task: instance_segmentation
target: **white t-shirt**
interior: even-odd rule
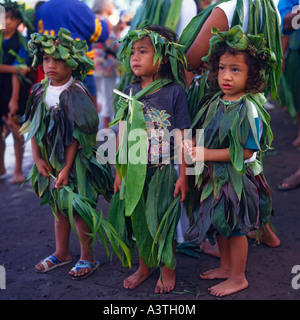
[[[61,93],[62,92],[72,83],[73,79],[72,75],[70,79],[66,84],[65,84],[61,86],[52,86],[51,83],[51,79],[48,87],[49,88],[47,88],[45,100],[46,104],[49,108],[52,107],[57,108],[59,104],[59,97]]]
[[[185,28],[192,19],[193,17],[197,15],[197,8],[196,4],[194,0],[183,0],[182,3],[181,9],[180,16],[177,26],[177,34],[179,38]]]
[[[222,3],[216,6],[217,7],[223,10],[226,16],[228,21],[229,29],[231,28],[232,21],[235,9],[237,4],[237,0],[233,0],[223,3]],[[244,19],[243,24],[243,28],[244,32],[247,32],[248,23],[249,19],[249,1],[252,1],[250,0],[243,0]],[[260,18],[261,16],[261,27],[262,25],[262,10],[260,1],[259,0],[260,5],[260,9],[261,13]],[[278,17],[280,20],[280,16],[276,5],[276,10],[278,14]],[[273,1],[277,2],[277,0],[267,0],[269,1]],[[252,0],[253,2],[256,0]]]

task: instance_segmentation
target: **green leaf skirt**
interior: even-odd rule
[[[179,196],[174,199],[174,192],[177,179],[177,173],[173,165],[169,164],[147,169],[147,173],[142,195],[138,203],[130,217],[125,217],[125,203],[126,199],[117,191],[112,198],[109,213],[109,220],[128,246],[132,247],[132,255],[134,251],[134,245],[136,244],[141,258],[146,265],[151,268],[164,264],[170,269],[175,269],[176,263],[173,251],[174,237],[176,229],[180,216],[180,200]]]

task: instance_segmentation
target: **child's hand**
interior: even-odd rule
[[[189,147],[186,150],[188,153],[193,162],[197,162],[204,161],[204,155],[206,150],[207,152],[207,148],[206,148],[202,146],[192,147],[193,146]]]
[[[183,145],[182,146],[184,151],[187,152],[188,152],[189,148],[191,148],[194,144],[194,142],[192,140],[186,139],[183,141]]]
[[[185,201],[187,193],[188,193],[189,188],[188,181],[188,177],[185,175],[180,175],[176,183],[174,193],[174,197],[177,197],[178,194],[181,193],[181,198],[180,202],[181,202]]]
[[[116,177],[114,183],[114,192],[118,192],[116,191],[120,190],[121,186],[121,183],[122,181],[118,174],[116,174]]]
[[[64,168],[63,168],[56,179],[54,180],[55,184],[55,188],[61,189],[62,187],[62,185],[68,185],[69,171],[68,169]]]
[[[29,67],[21,67],[23,68],[19,68],[18,71],[24,76],[26,76],[27,73],[30,72],[31,68]]]
[[[50,169],[47,163],[47,162],[42,159],[38,159],[40,160],[36,161],[36,166],[39,173],[43,175],[47,178],[50,177],[49,173],[47,173],[51,170]]]

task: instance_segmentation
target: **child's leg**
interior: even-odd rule
[[[248,282],[245,276],[245,270],[247,258],[248,250],[248,241],[246,235],[242,236],[232,236],[229,240],[229,244],[231,264],[231,268],[229,278],[223,282],[208,289],[212,295],[219,296],[223,296],[235,293],[244,289],[248,287]]]
[[[163,265],[161,270],[161,274],[158,280],[157,284],[155,288],[155,293],[168,293],[174,289],[176,280],[175,270],[168,269],[165,265]],[[173,247],[173,254],[175,254],[176,248],[176,243],[174,240]]]
[[[110,128],[109,127],[110,122],[111,122],[109,117],[102,117],[102,124],[104,129],[106,128]]]
[[[22,171],[22,167],[24,148],[24,140],[23,136],[22,139],[19,139],[14,136],[14,142],[15,160],[15,164],[14,177],[12,181],[12,183],[19,184],[19,183],[23,183],[25,180],[25,178]]]
[[[57,255],[57,258],[65,260],[70,260],[71,256],[69,251],[69,247],[70,229],[71,229],[70,225],[69,218],[60,213],[57,214],[58,219],[55,219],[55,232],[56,246],[56,250],[54,255]]]
[[[0,126],[0,176],[5,174],[6,172],[4,161],[5,147],[5,140],[3,140],[2,135],[3,130],[3,126]]]
[[[297,115],[297,117],[298,131],[296,139],[293,141],[293,146],[298,147],[300,146],[300,115]]]
[[[80,247],[81,251],[80,260],[82,260],[90,262],[94,264],[96,262],[94,257],[90,235],[91,231],[89,227],[79,214],[75,213],[77,214],[74,214],[74,221],[77,232],[80,239]],[[72,270],[68,273],[74,277],[80,277],[89,273],[92,271],[91,268],[87,267],[85,268],[81,268],[75,272]]]
[[[70,225],[68,217],[66,217],[60,213],[57,214],[58,219],[55,219],[54,225],[55,231],[56,249],[53,255],[62,262],[69,261],[71,260],[71,256],[69,250]],[[35,266],[36,270],[40,271],[44,270],[44,266],[40,263],[43,261],[41,261]],[[47,263],[50,268],[53,264],[52,262],[48,260]]]
[[[123,283],[124,288],[129,289],[134,289],[138,286],[144,281],[148,278],[152,271],[150,268],[148,268],[141,258],[140,256],[139,258],[139,267],[135,273],[125,279]]]
[[[203,279],[226,279],[229,277],[231,266],[231,260],[230,253],[229,240],[223,237],[219,236],[217,236],[217,241],[219,249],[220,255],[220,267],[218,268],[209,270],[199,275]]]

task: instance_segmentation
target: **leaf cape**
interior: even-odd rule
[[[216,231],[227,239],[232,236],[234,231],[240,231],[243,235],[253,229],[257,229],[268,223],[272,209],[272,199],[264,177],[261,158],[246,164],[243,158],[243,151],[251,129],[260,152],[269,150],[273,137],[270,125],[270,117],[264,109],[265,97],[261,94],[247,94],[238,101],[227,106],[219,99],[222,92],[218,92],[209,99],[198,113],[192,127],[204,129],[204,146],[210,149],[216,149],[229,148],[231,162],[206,162],[206,167],[201,176],[197,177],[196,183],[199,190],[200,203],[194,214],[194,226],[200,233],[198,241],[203,241],[207,235],[209,239],[214,244],[213,234]],[[260,140],[257,136],[254,121],[253,108],[255,108],[262,122],[263,132]]]

